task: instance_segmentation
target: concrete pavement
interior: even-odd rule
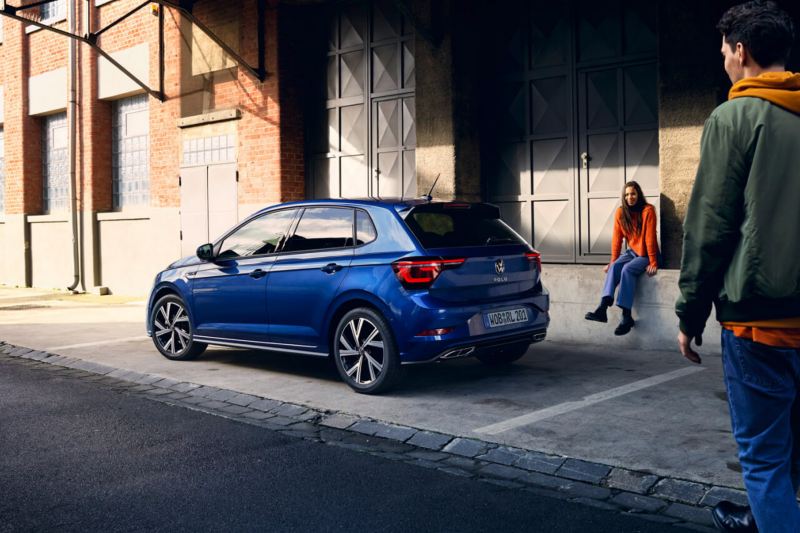
[[[718,353],[705,352],[703,367],[689,366],[669,345],[665,351],[638,351],[550,342],[535,345],[520,363],[505,369],[490,369],[471,359],[409,368],[400,388],[379,398],[355,394],[339,380],[334,370],[323,360],[255,351],[211,348],[197,362],[172,362],[160,356],[144,333],[144,302],[131,299],[58,293],[23,289],[0,288],[0,341],[118,368],[306,406],[459,437],[547,453],[710,486],[741,488],[735,445],[731,436]]]

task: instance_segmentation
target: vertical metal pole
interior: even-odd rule
[[[257,19],[258,47],[258,73],[259,81],[264,81],[266,77],[266,66],[265,51],[266,47],[265,42],[265,32],[266,0],[257,0]]]
[[[164,11],[167,7],[163,5],[159,5],[158,15],[159,23],[159,82],[160,84],[159,91],[162,96],[162,101],[166,98],[165,91],[165,47],[164,42],[165,38],[164,29]]]
[[[72,246],[74,279],[72,284],[67,289],[74,292],[78,292],[76,289],[81,282],[80,267],[79,230],[77,196],[77,134],[77,119],[76,115],[77,107],[77,64],[76,60],[77,46],[77,40],[69,38],[68,53],[68,106],[67,110],[68,130],[69,189],[70,201],[70,218],[72,233]],[[77,25],[75,4],[77,0],[67,0],[68,8],[67,16],[69,32],[75,36]]]

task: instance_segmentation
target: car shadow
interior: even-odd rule
[[[454,393],[460,393],[462,389],[469,390],[477,383],[491,380],[517,378],[524,374],[538,372],[525,362],[529,356],[514,364],[496,367],[485,365],[473,358],[415,365],[404,365],[402,379],[395,388],[385,394],[387,396],[409,396],[432,391],[439,393],[446,389]],[[215,362],[236,367],[282,373],[294,376],[318,379],[330,382],[342,382],[331,358],[326,358],[257,350],[230,348],[210,347],[199,359],[205,362]]]

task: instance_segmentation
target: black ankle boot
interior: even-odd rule
[[[607,310],[609,306],[613,303],[610,298],[604,297],[596,310],[591,312],[586,313],[585,318],[587,320],[600,322],[605,323],[608,321],[607,314]]]
[[[622,319],[619,325],[615,328],[614,334],[619,336],[627,334],[634,327],[635,323],[632,317],[631,310],[626,308],[622,308]]]

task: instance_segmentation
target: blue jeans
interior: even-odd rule
[[[739,459],[742,467],[744,483],[760,533],[800,533],[800,509],[795,498],[800,484],[800,349],[775,348],[736,337],[730,330],[722,329],[723,365],[734,437],[739,447]]]
[[[607,297],[613,299],[616,287],[619,285],[619,290],[617,298],[617,306],[628,309],[632,308],[636,286],[638,278],[646,269],[649,264],[649,258],[638,256],[634,251],[629,249],[622,253],[619,257],[610,267],[607,273],[602,295],[605,299]]]

